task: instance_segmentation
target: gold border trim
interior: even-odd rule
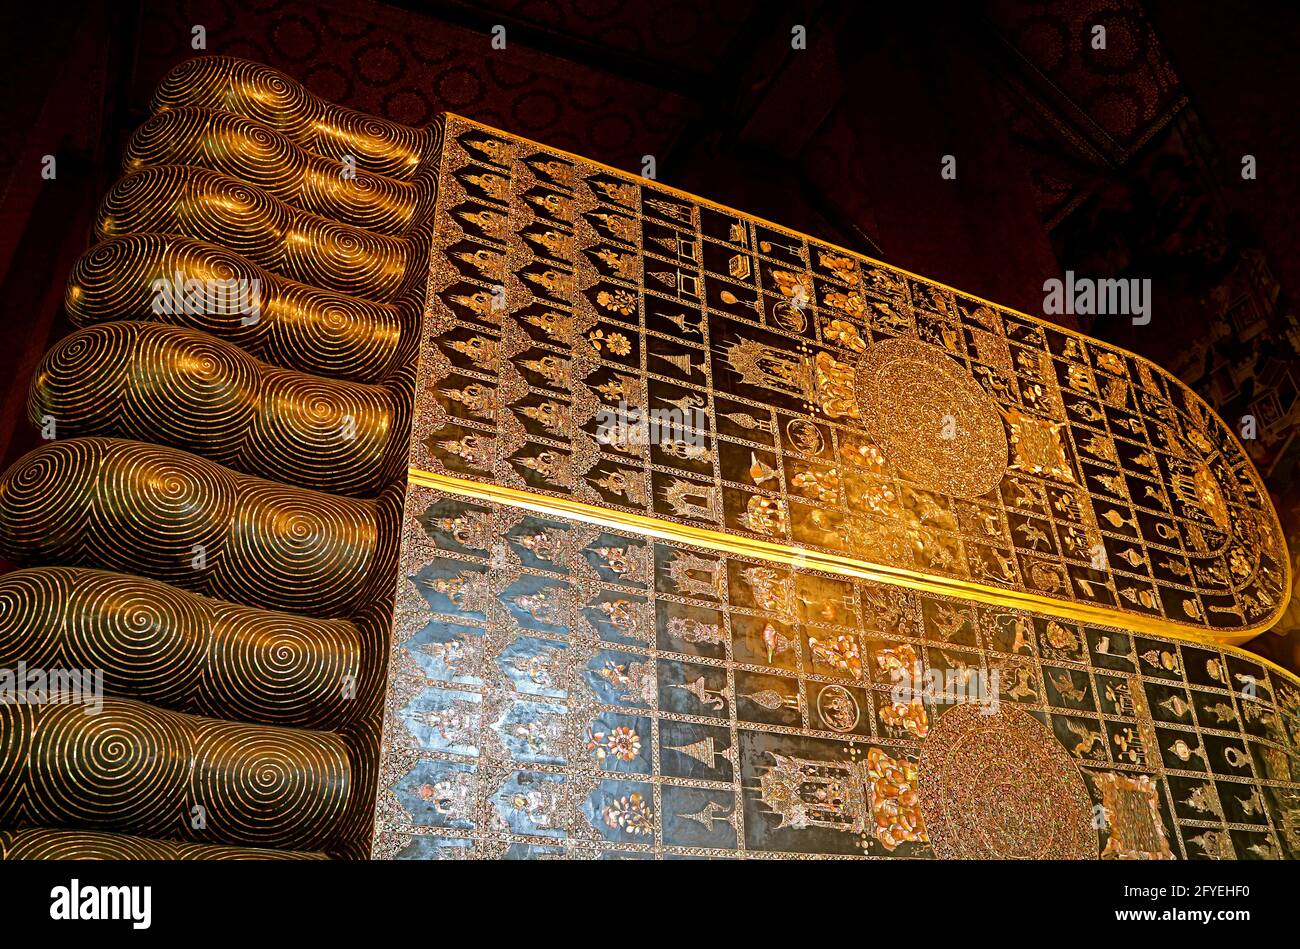
[[[518,140],[536,148],[679,197],[848,254],[1084,341],[1101,345],[1142,362],[1186,392],[1218,420],[1237,447],[1259,485],[1281,547],[1283,578],[1281,602],[1269,618],[1238,630],[1216,630],[1166,619],[1149,617],[942,578],[791,546],[749,539],[612,510],[608,511],[585,503],[410,469],[410,480],[433,488],[448,484],[447,490],[612,527],[625,527],[653,536],[785,563],[797,562],[816,569],[939,593],[954,593],[986,604],[1013,605],[1076,620],[1217,645],[1243,643],[1270,629],[1288,608],[1294,580],[1286,537],[1264,480],[1230,425],[1190,387],[1164,368],[1139,354],[886,262],[854,250],[691,193],[448,111],[442,116],[493,135]]]
[[[613,529],[626,530],[664,541],[684,543],[718,552],[938,594],[956,595],[979,603],[1050,614],[1060,618],[1136,632],[1168,636],[1185,641],[1212,646],[1237,645],[1255,637],[1257,631],[1247,630],[1215,635],[1199,627],[1174,623],[1165,619],[1117,613],[1102,607],[1044,598],[1020,591],[990,587],[964,580],[932,576],[904,568],[884,566],[836,554],[652,518],[645,515],[499,485],[409,467],[407,482],[444,492]],[[1268,662],[1252,653],[1251,658]]]

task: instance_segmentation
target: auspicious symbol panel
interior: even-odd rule
[[[1288,567],[1277,521],[1254,469],[1224,425],[1186,388],[1144,360],[795,233],[454,117],[448,117],[411,466],[712,531],[831,554],[993,595],[1007,591],[1108,612],[1150,632],[1173,624],[1233,636],[1267,625],[1284,606]],[[609,427],[610,417],[643,423]]]
[[[1300,682],[1235,649],[1196,645],[815,572],[775,561],[748,559],[415,486],[408,495],[377,810],[376,856],[412,858],[496,857],[851,856],[1271,858],[1300,857]],[[906,678],[945,682],[950,700],[898,691]]]

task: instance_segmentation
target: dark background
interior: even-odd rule
[[[955,4],[731,0],[692,3],[619,0],[491,0],[483,3],[265,0],[125,1],[13,4],[2,16],[0,171],[0,378],[10,380],[0,406],[0,450],[4,466],[37,443],[25,420],[26,383],[47,345],[70,329],[60,306],[68,270],[84,249],[97,203],[117,177],[120,155],[164,72],[191,54],[192,26],[206,27],[206,51],[264,61],[327,99],[406,124],[424,125],[446,109],[639,174],[644,155],[655,156],[658,179],[1039,316],[1045,279],[1063,274],[1151,278],[1154,290],[1153,320],[1143,328],[1116,317],[1082,320],[1081,330],[1149,356],[1195,387],[1234,427],[1244,413],[1256,416],[1260,437],[1245,445],[1268,482],[1294,552],[1300,551],[1299,326],[1294,302],[1300,282],[1300,186],[1296,177],[1299,7],[1289,3],[1217,3],[1206,0],[993,0]],[[1300,671],[1300,604],[1293,604],[1277,629],[1249,647]],[[940,161],[948,153],[957,157],[957,180],[941,179]],[[1092,26],[1106,26],[1106,50],[1091,49]],[[491,49],[490,30],[505,25],[507,49]],[[791,29],[806,27],[807,50],[791,49]],[[40,177],[44,155],[57,156],[57,178]],[[1245,154],[1256,157],[1257,180],[1240,177]]]

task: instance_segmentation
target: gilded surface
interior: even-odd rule
[[[145,836],[201,842],[225,842],[306,850],[322,847],[333,838],[335,824],[343,819],[352,788],[352,764],[345,741],[336,734],[223,721],[178,713],[129,700],[109,698],[94,716],[78,705],[0,705],[0,745],[6,752],[0,767],[0,821],[6,826],[80,827],[118,830]],[[193,821],[195,807],[202,808],[203,821]]]
[[[34,374],[28,404],[29,418],[37,428],[43,418],[54,418],[63,436],[122,435],[204,453],[209,458],[237,470],[301,486],[352,495],[372,495],[393,479],[405,457],[402,439],[390,439],[404,398],[385,387],[322,378],[260,362],[235,345],[200,331],[137,321],[118,321],[85,328],[66,337],[48,351]]]
[[[324,854],[259,848],[177,843],[127,835],[90,831],[30,830],[0,832],[0,860],[74,859],[127,860],[296,860],[325,859]]]
[[[964,366],[932,347],[905,336],[872,344],[856,369],[863,421],[885,453],[908,478],[928,490],[954,497],[975,499],[996,489],[1007,469],[1007,440],[996,402],[965,373]]]
[[[203,58],[182,64],[165,79],[124,160],[126,174],[102,203],[93,246],[76,263],[64,299],[76,332],[52,347],[33,378],[27,408],[45,443],[0,475],[0,552],[26,567],[0,581],[0,858],[225,859],[360,855],[368,844],[415,353],[428,243],[440,128],[408,129],[329,105],[268,67],[226,58]],[[73,675],[101,704],[84,708],[54,689]]]
[[[1231,434],[1197,397],[1163,371],[1137,357],[741,214],[461,119],[448,117],[411,466],[739,538],[771,540],[792,552],[823,552],[886,569],[900,583],[919,576],[986,599],[1015,594],[1074,617],[1103,615],[1141,629],[1200,633],[1238,642],[1269,623],[1285,605],[1289,566],[1276,518],[1255,471]],[[670,437],[645,437],[644,428],[673,418]]]
[[[33,566],[0,579],[0,661],[103,668],[106,696],[100,715],[48,702],[0,707],[0,857],[300,857],[363,852],[378,767],[374,852],[387,856],[927,856],[1280,857],[1300,853],[1297,680],[1234,649],[1161,636],[1162,629],[1240,638],[1276,613],[1287,570],[1273,515],[1235,441],[1184,388],[1136,358],[728,210],[451,117],[445,151],[441,126],[411,130],[329,105],[266,66],[203,57],[167,77],[96,222],[96,238],[68,281],[67,310],[80,331],[50,351],[33,384],[28,410],[50,440],[0,476],[0,553]],[[439,196],[388,683],[381,689],[418,319],[434,196]],[[234,282],[258,287],[257,319],[224,297],[157,308],[159,277],[175,287]],[[943,682],[979,705],[896,692],[900,682]],[[386,745],[376,757],[380,701]]]
[[[85,568],[44,567],[16,570],[0,577],[0,667],[13,668],[18,662],[40,669],[102,669],[107,694],[144,701],[186,712],[247,721],[310,728],[338,727],[355,719],[362,710],[339,687],[340,682],[360,677],[365,637],[352,623],[260,610],[186,592],[162,582]]]
[[[0,553],[12,559],[136,572],[195,590],[261,606],[325,617],[345,616],[358,607],[376,563],[381,513],[376,503],[304,490],[234,473],[192,454],[121,439],[80,438],[55,441],[22,457],[0,477]],[[196,549],[203,551],[203,569],[195,568]]]
[[[99,241],[138,233],[173,234],[226,247],[255,264],[297,281],[337,292],[361,295],[380,302],[392,302],[401,287],[409,259],[414,257],[412,246],[403,239],[344,224],[300,210],[267,191],[230,176],[194,165],[147,166],[117,181],[102,203],[94,227]]]
[[[400,233],[413,223],[417,205],[431,197],[431,192],[414,183],[394,180],[358,168],[348,177],[339,176],[339,161],[308,152],[268,126],[242,116],[202,109],[182,108],[156,113],[134,133],[123,163],[128,173],[147,166],[186,165],[206,167],[258,185],[263,190],[302,209],[348,224],[380,233]]]
[[[1238,445],[1197,399],[1156,368],[1131,356],[745,216],[450,116],[447,124],[415,411],[373,849],[379,857],[814,857],[1276,858],[1300,856],[1300,681],[1215,639],[1239,638],[1277,611],[1287,569],[1273,513]]]
[[[408,180],[416,176],[428,152],[437,150],[436,129],[413,129],[322,100],[291,78],[264,64],[223,56],[201,56],[182,62],[169,72],[156,91],[151,104],[151,113],[163,113],[176,109],[200,109],[231,113],[263,124],[313,154],[336,160],[354,159],[358,168],[393,179]]]
[[[65,297],[65,307],[74,326],[84,327],[122,319],[124,315],[215,333],[265,361],[323,375],[369,382],[382,379],[392,371],[398,349],[402,315],[398,307],[299,283],[267,271],[238,254],[218,245],[171,234],[130,234],[104,241],[87,251],[74,266]],[[236,306],[191,308],[180,306],[158,311],[156,281],[159,274],[181,281],[225,280],[259,287],[261,318],[250,322]]]
[[[1080,859],[1096,856],[1091,806],[1085,782],[1066,749],[1038,719],[1010,704],[991,711],[972,704],[953,707],[937,719],[922,749],[918,793],[928,816],[928,834],[937,856],[948,858]]]
[[[376,856],[401,858],[704,856],[1300,858],[1300,682],[1240,650],[1133,632],[786,566],[416,486],[408,492],[377,807]],[[944,682],[945,693],[915,695],[898,687],[909,681]]]

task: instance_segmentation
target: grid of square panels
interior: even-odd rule
[[[390,675],[375,849],[379,856],[617,857],[1010,856],[1061,846],[1059,824],[1071,825],[1070,847],[1048,855],[1263,858],[1300,856],[1300,688],[1247,655],[857,581],[785,564],[732,556],[414,486],[409,496]],[[973,782],[965,768],[988,768],[996,753],[961,762],[950,752],[980,736],[1029,742],[1018,768]],[[1050,828],[1019,817],[1014,835],[998,837],[1006,815],[973,790],[985,786],[1051,814]],[[955,832],[953,811],[980,823],[979,833]],[[900,690],[900,682],[941,683],[939,693]],[[975,733],[960,722],[963,713],[992,706],[996,717],[974,714]],[[989,851],[962,851],[972,841],[994,841]]]
[[[1287,569],[1275,520],[1252,467],[1230,434],[1186,389],[1141,360],[837,249],[453,117],[448,122],[412,454],[412,466],[583,501],[727,533],[755,536],[998,589],[1008,589],[1212,629],[1252,628],[1279,607]],[[1008,465],[993,489],[973,497],[945,490],[943,466],[903,465],[865,415],[860,392],[864,362],[886,341],[915,340],[976,385],[977,398],[996,409],[998,433],[1008,441]]]

